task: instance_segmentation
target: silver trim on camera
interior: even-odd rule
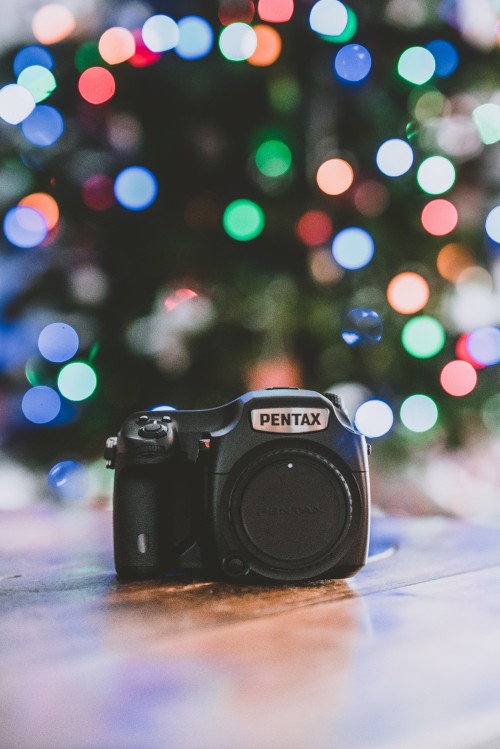
[[[330,412],[327,408],[295,407],[282,407],[280,408],[273,408],[253,409],[251,412],[251,420],[252,428],[257,431],[280,433],[303,433],[321,431],[328,427],[329,416]]]

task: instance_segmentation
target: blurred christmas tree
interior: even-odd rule
[[[498,19],[493,0],[352,2],[291,0],[166,1],[34,5],[32,30],[24,22],[0,59],[0,198],[4,215],[0,262],[2,429],[4,448],[44,467],[70,456],[89,460],[100,454],[103,441],[132,410],[165,405],[198,409],[221,404],[249,389],[284,384],[341,392],[360,430],[383,441],[391,453],[444,439],[456,444],[475,423],[495,430],[499,420],[500,309],[498,287],[500,94],[498,64]]]

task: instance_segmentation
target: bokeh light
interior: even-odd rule
[[[403,52],[398,61],[397,69],[400,77],[413,84],[418,85],[422,85],[431,79],[435,72],[436,66],[436,62],[434,56],[427,48],[416,46],[407,49]]]
[[[443,236],[450,233],[456,228],[458,221],[458,212],[454,204],[447,200],[443,199],[435,199],[426,204],[421,213],[421,222],[424,229],[430,234],[436,236]]]
[[[309,210],[300,216],[296,224],[295,229],[297,237],[306,245],[312,247],[322,245],[330,239],[333,228],[331,217],[323,211],[317,210]]]
[[[78,350],[79,344],[79,337],[75,329],[66,323],[56,322],[44,327],[39,336],[38,341],[38,347],[42,356],[49,361],[58,363],[69,360],[75,355]]]
[[[394,420],[394,414],[389,404],[384,401],[377,399],[370,399],[362,404],[357,410],[355,414],[354,421],[356,428],[363,434],[369,438],[375,438],[380,437],[388,433],[392,427]]]
[[[255,153],[255,160],[258,170],[267,177],[273,178],[282,176],[290,169],[292,162],[292,155],[288,146],[281,141],[275,140],[268,140],[260,144]]]
[[[455,167],[449,159],[441,156],[433,156],[424,160],[421,164],[417,172],[417,181],[420,187],[424,192],[435,195],[444,193],[452,187],[455,182],[456,176]]]
[[[98,49],[98,41],[93,40],[82,43],[76,50],[74,58],[76,68],[80,73],[91,67],[101,67],[103,61]]]
[[[133,56],[136,48],[134,36],[128,29],[121,27],[113,27],[106,30],[101,36],[98,43],[98,50],[103,60],[109,64],[118,64],[127,60]]]
[[[39,43],[44,45],[53,44],[63,40],[72,33],[76,26],[75,18],[70,10],[62,4],[50,3],[39,8],[33,16],[32,25],[32,30],[35,37]]]
[[[356,308],[349,311],[343,321],[341,334],[344,341],[350,346],[363,346],[372,345],[380,341],[382,337],[383,327],[380,316],[373,310],[365,308]]]
[[[237,22],[224,27],[219,38],[219,48],[223,56],[230,61],[241,61],[246,60],[252,56],[256,50],[257,46],[257,37],[253,28],[248,24]]]
[[[175,52],[183,59],[192,60],[202,58],[209,54],[213,46],[214,36],[212,28],[206,20],[198,16],[186,16],[178,22],[179,40],[175,48]]]
[[[147,67],[152,65],[162,58],[162,53],[153,51],[146,45],[143,39],[141,29],[133,29],[132,35],[134,39],[135,47],[135,52],[128,60],[128,62],[132,67],[141,68]]]
[[[39,147],[48,147],[54,145],[59,139],[64,131],[64,121],[62,116],[58,110],[51,106],[45,105],[37,105],[34,110],[21,124],[21,129],[25,138],[31,143]]]
[[[412,272],[403,272],[396,275],[390,282],[387,288],[387,298],[389,303],[393,309],[402,314],[411,314],[417,312],[425,306],[429,298],[430,291],[427,281],[419,274]]]
[[[94,174],[85,179],[82,185],[82,198],[85,205],[94,210],[99,211],[104,211],[110,209],[116,202],[114,191],[114,182],[109,176],[102,174]]]
[[[89,103],[95,105],[99,105],[111,99],[115,92],[116,88],[116,84],[113,74],[105,68],[98,66],[85,69],[80,76],[78,84],[78,89],[83,99]]]
[[[464,270],[475,265],[475,259],[467,247],[459,243],[447,243],[439,252],[436,261],[437,270],[443,278],[451,283],[456,283],[459,277]]]
[[[245,199],[239,199],[230,203],[226,208],[223,215],[223,226],[227,234],[234,239],[241,241],[248,241],[258,236],[263,230],[265,223],[264,215],[261,208],[255,202]]]
[[[408,142],[397,138],[386,140],[379,148],[376,155],[376,162],[380,171],[387,176],[392,177],[397,177],[403,175],[411,168],[414,159],[413,150]]]
[[[500,204],[491,210],[488,214],[485,223],[485,228],[486,232],[490,238],[495,242],[500,243]]]
[[[59,395],[53,388],[43,385],[39,385],[31,388],[24,394],[21,406],[24,416],[33,423],[38,424],[46,424],[54,420],[59,414],[61,407],[61,401]]]
[[[74,401],[81,401],[90,397],[94,392],[97,386],[97,377],[95,372],[91,366],[84,362],[71,362],[63,367],[60,372],[57,381],[58,388],[62,395],[69,400]]]
[[[282,47],[282,40],[278,31],[271,26],[263,24],[259,24],[253,27],[256,37],[257,42],[255,52],[247,59],[250,64],[257,67],[263,67],[271,65],[277,60],[281,53]]]
[[[332,244],[332,254],[337,263],[342,267],[350,270],[359,269],[367,265],[373,258],[375,247],[373,239],[367,231],[357,227],[348,227],[337,234],[334,238]]]
[[[9,84],[0,88],[0,117],[6,122],[10,124],[16,125],[20,123],[29,116],[35,107],[35,101],[30,91],[24,87],[17,84]]]
[[[294,0],[258,0],[257,12],[261,20],[274,23],[283,23],[289,21],[293,14],[294,10]]]
[[[346,5],[348,17],[347,23],[343,31],[340,34],[328,35],[321,34],[321,38],[329,42],[337,44],[344,44],[350,41],[356,33],[358,29],[358,20],[356,14],[351,7],[347,6]]]
[[[342,34],[346,28],[348,20],[348,12],[346,6],[338,0],[318,0],[312,7],[309,16],[309,23],[312,30],[321,35],[328,36],[338,36]]]
[[[497,143],[500,139],[500,105],[492,102],[488,102],[475,108],[472,114],[472,119],[476,127],[482,142],[486,145]]]
[[[21,248],[32,248],[41,244],[45,239],[48,233],[48,227],[43,215],[36,210],[28,206],[18,206],[9,210],[6,214],[3,221],[3,230],[6,238],[15,246]]]
[[[177,23],[170,17],[166,15],[158,14],[147,19],[142,28],[142,37],[147,47],[154,52],[163,52],[175,48],[179,41],[180,35]]]
[[[43,47],[35,45],[30,45],[19,50],[14,57],[13,66],[13,70],[16,77],[26,68],[32,66],[41,66],[49,70],[52,70],[54,66],[54,59],[48,50]]]
[[[337,75],[341,81],[354,84],[359,83],[367,78],[370,72],[372,64],[371,56],[369,52],[364,46],[357,44],[348,44],[340,49],[337,54],[334,61],[334,68]]]
[[[253,0],[219,0],[218,14],[221,25],[228,25],[237,22],[251,23],[254,17],[255,11],[255,5]]]
[[[465,396],[473,391],[477,383],[477,373],[473,366],[468,362],[459,360],[453,360],[444,366],[440,375],[440,382],[444,391],[450,395],[458,397]]]
[[[390,199],[388,191],[383,183],[373,180],[365,180],[356,184],[353,188],[353,203],[357,210],[363,215],[369,217],[378,217],[387,209]]]
[[[434,40],[425,45],[427,50],[431,52],[435,60],[435,75],[439,77],[448,77],[454,73],[458,66],[459,62],[459,57],[457,49],[450,42],[443,40]]]
[[[466,339],[466,348],[469,355],[481,366],[490,366],[500,363],[500,328],[493,326],[483,326],[470,332]]]
[[[438,419],[438,409],[434,400],[428,396],[421,394],[415,394],[405,399],[402,404],[400,410],[400,418],[405,427],[411,431],[421,433],[428,431],[435,425]]]
[[[317,171],[316,180],[319,188],[327,194],[332,196],[341,194],[350,188],[354,179],[354,174],[352,166],[343,159],[337,158],[333,158],[327,160],[321,164]]]
[[[462,333],[457,340],[455,346],[455,352],[456,358],[469,362],[476,369],[482,369],[484,365],[481,364],[474,359],[468,352],[467,345],[469,333]]]
[[[404,349],[411,355],[417,358],[425,359],[430,358],[438,354],[444,347],[446,340],[446,335],[444,327],[439,320],[431,316],[421,315],[413,318],[407,322],[403,328],[401,337]]]
[[[125,169],[117,176],[114,186],[115,197],[124,208],[135,211],[147,209],[155,200],[158,192],[158,187],[156,178],[151,171],[141,166],[132,166]]]
[[[40,102],[47,98],[56,88],[56,81],[51,71],[44,67],[39,65],[31,65],[22,70],[18,77],[17,83],[27,89],[32,94],[33,98],[36,103]]]
[[[59,208],[57,203],[54,198],[46,193],[40,193],[33,193],[26,196],[19,201],[19,206],[26,206],[32,208],[42,215],[45,220],[48,230],[52,230],[57,224],[59,220]]]
[[[63,460],[52,466],[48,473],[48,485],[52,493],[59,499],[63,501],[70,501],[81,500],[85,498],[89,489],[90,481],[88,469],[80,463],[74,460]]]

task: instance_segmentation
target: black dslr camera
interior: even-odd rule
[[[108,439],[105,454],[108,466],[116,468],[114,494],[114,544],[117,575],[126,579],[155,578],[174,571],[200,569],[216,578],[291,582],[351,576],[365,563],[368,545],[370,508],[366,438],[353,428],[336,395],[291,388],[271,388],[246,394],[222,407],[196,411],[155,411],[134,413],[124,424],[118,436]]]

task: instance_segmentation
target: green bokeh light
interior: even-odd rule
[[[397,70],[400,77],[411,83],[418,85],[422,85],[431,79],[434,74],[436,65],[435,59],[429,50],[423,47],[416,46],[406,49],[401,55],[398,62]]]
[[[338,35],[334,35],[330,36],[326,35],[319,35],[322,39],[328,42],[339,44],[342,44],[350,41],[357,31],[358,25],[358,20],[354,11],[350,7],[346,6],[348,18],[347,23],[342,33]]]
[[[299,82],[291,76],[281,76],[276,78],[272,78],[269,82],[268,87],[268,94],[271,107],[276,111],[285,114],[293,113],[299,106],[301,99],[301,90]]]
[[[18,77],[17,83],[27,89],[32,95],[36,104],[46,99],[56,88],[56,81],[51,71],[44,67],[39,65],[32,65],[22,70]]]
[[[277,140],[269,140],[262,143],[257,149],[255,156],[255,160],[257,167],[262,174],[268,177],[279,177],[286,173],[290,168],[292,163],[292,155],[290,150],[286,144]]]
[[[57,382],[58,387],[62,395],[69,400],[74,401],[81,401],[90,397],[94,392],[97,386],[97,377],[95,371],[87,364],[83,362],[72,362],[61,369]]]
[[[79,72],[84,72],[87,68],[95,66],[107,66],[107,65],[101,56],[98,49],[98,41],[89,41],[84,43],[76,50],[75,57],[75,65]]]
[[[472,118],[477,129],[481,140],[486,145],[495,143],[500,140],[500,105],[490,102],[476,107],[472,113]]]
[[[227,206],[224,212],[223,219],[223,225],[225,230],[229,236],[239,241],[248,241],[258,236],[262,231],[264,227],[265,221],[264,215],[260,207],[252,201],[245,199],[240,199],[234,201]]]
[[[446,336],[443,325],[436,319],[430,316],[422,315],[413,318],[407,322],[402,331],[402,344],[406,351],[411,355],[417,358],[430,358],[440,352],[445,344]]]

